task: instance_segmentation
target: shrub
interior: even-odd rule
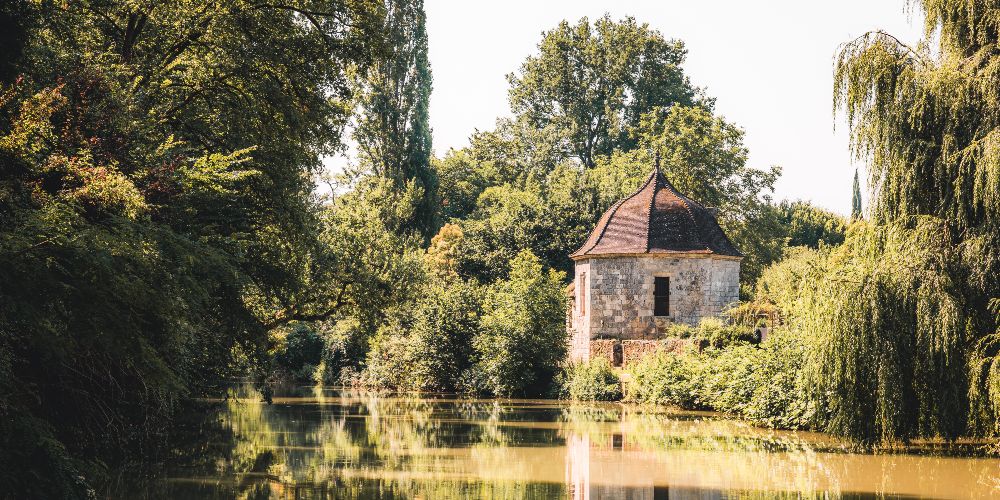
[[[409,350],[412,364],[408,369],[408,386],[418,390],[451,391],[457,390],[461,374],[471,366],[473,358],[472,342],[480,327],[481,304],[480,291],[475,284],[456,280],[431,287],[428,296],[422,300],[415,314],[415,320],[409,335]]]
[[[365,385],[396,390],[439,391],[453,391],[458,389],[460,377],[471,365],[474,359],[472,343],[478,332],[481,304],[480,291],[477,285],[456,278],[426,285],[424,296],[414,304],[391,311],[389,322],[380,327],[371,340],[361,380]]]
[[[560,396],[578,400],[615,401],[620,400],[623,396],[620,378],[607,360],[603,358],[596,358],[586,362],[572,363],[566,365],[559,378],[559,390]]]
[[[803,339],[786,331],[779,331],[760,346],[744,343],[736,343],[724,348],[710,348],[701,353],[692,350],[678,354],[662,352],[646,357],[628,369],[632,380],[627,386],[626,399],[637,402],[674,405],[686,409],[710,409],[739,416],[770,427],[799,429],[821,422],[818,404],[807,389],[803,371],[808,346]]]
[[[730,325],[717,318],[708,317],[701,320],[697,327],[681,323],[670,325],[665,334],[670,337],[704,339],[712,346],[719,348],[742,343],[758,343],[760,339],[752,327],[742,325]]]
[[[324,332],[325,344],[323,354],[321,380],[326,383],[342,384],[346,381],[357,380],[355,376],[365,358],[369,345],[370,338],[375,334],[368,329],[354,316],[338,319],[331,329]]]
[[[778,330],[769,339],[758,347],[747,344],[738,345],[725,349],[713,349],[706,351],[699,395],[706,406],[719,411],[736,415],[770,427],[800,429],[816,423],[816,412],[812,397],[807,390],[803,376],[803,366],[806,360],[807,346],[803,339],[786,330]]]
[[[397,321],[380,327],[370,341],[370,345],[366,358],[365,367],[359,379],[361,385],[377,388],[400,390],[409,389],[409,382],[407,376],[413,362],[409,338]]]
[[[701,400],[700,380],[702,380],[704,368],[702,360],[696,353],[677,354],[660,351],[645,357],[627,369],[632,379],[627,386],[626,399],[637,402],[671,405],[687,409],[706,409],[710,408]]]

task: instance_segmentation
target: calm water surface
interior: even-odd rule
[[[1000,498],[1000,459],[948,457],[941,453],[850,454],[840,442],[819,434],[770,431],[706,414],[670,413],[617,404],[574,404],[543,400],[480,400],[416,397],[388,397],[316,388],[300,388],[277,398],[268,406],[253,394],[220,403],[208,416],[210,424],[191,436],[191,447],[171,462],[164,476],[121,495],[125,497],[212,499],[221,498],[272,499],[327,498],[534,498],[693,499],[760,498]]]

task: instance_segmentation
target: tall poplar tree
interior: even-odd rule
[[[425,236],[435,231],[434,210],[437,187],[436,177],[430,163],[432,152],[431,130],[429,123],[429,100],[432,87],[432,77],[427,53],[428,45],[423,0],[386,0],[386,13],[383,31],[386,36],[386,49],[369,73],[358,83],[361,89],[359,117],[353,134],[358,146],[361,166],[370,173],[389,181],[397,191],[417,190],[417,200],[410,220],[401,221],[399,231],[416,231]]]

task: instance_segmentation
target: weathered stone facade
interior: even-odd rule
[[[576,359],[590,359],[591,341],[596,339],[648,340],[661,339],[666,328],[672,323],[696,324],[704,317],[718,316],[730,305],[738,301],[740,258],[714,255],[680,255],[672,256],[648,254],[644,255],[597,257],[577,260],[571,315],[571,358]],[[669,301],[669,316],[654,316],[654,277],[668,277],[670,286]]]

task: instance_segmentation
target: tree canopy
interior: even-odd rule
[[[615,150],[632,150],[638,142],[632,132],[644,114],[653,109],[677,104],[689,106],[698,103],[711,107],[711,101],[703,98],[700,91],[693,87],[681,68],[687,52],[679,40],[667,40],[657,31],[628,17],[616,22],[606,15],[592,23],[585,17],[574,25],[564,21],[551,31],[545,32],[538,46],[539,53],[526,59],[518,73],[509,74],[511,107],[515,115],[524,118],[530,127],[540,130],[555,129],[558,150],[567,157],[574,157],[587,167],[593,167],[598,156],[611,154]]]
[[[163,438],[164,424],[187,394],[219,392],[228,377],[253,370],[266,351],[269,328],[296,318],[284,304],[308,281],[307,264],[317,228],[310,177],[320,166],[320,156],[343,148],[339,137],[349,117],[350,72],[363,72],[380,51],[382,7],[366,2],[291,1],[282,4],[86,0],[78,2],[12,2],[2,7],[18,24],[20,58],[6,59],[0,93],[0,373],[0,434],[13,464],[3,467],[2,482],[15,492],[44,487],[46,497],[84,496],[89,481],[100,475],[93,458],[116,462],[148,452]],[[54,471],[45,486],[33,481],[25,470]]]
[[[985,1],[925,0],[913,3],[926,13],[925,39],[914,48],[883,32],[871,32],[844,45],[836,63],[834,102],[847,116],[855,155],[869,162],[872,228],[858,228],[848,239],[831,272],[841,280],[816,308],[811,325],[824,338],[834,342],[817,371],[816,385],[832,394],[832,429],[859,439],[889,441],[925,434],[953,437],[967,430],[995,434],[1000,399],[992,388],[1000,381],[996,360],[996,323],[987,306],[990,298],[1000,295],[1000,240],[1000,162],[996,153],[1000,119],[997,6]],[[867,390],[858,390],[857,381],[871,380]]]

